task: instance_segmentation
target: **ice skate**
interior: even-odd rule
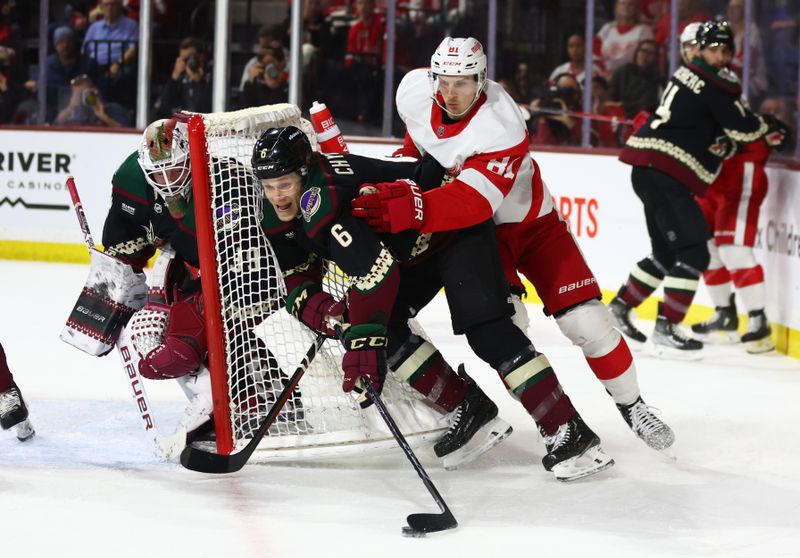
[[[730,296],[730,302],[728,306],[717,306],[712,316],[707,321],[695,324],[691,326],[692,331],[695,337],[700,340],[706,342],[714,343],[714,342],[727,344],[738,343],[740,340],[737,333],[739,322],[733,293]]]
[[[653,345],[652,350],[652,354],[657,357],[666,359],[687,360],[696,360],[702,358],[703,354],[703,343],[697,340],[689,338],[680,332],[677,324],[673,324],[666,319],[662,312],[662,307],[663,303],[659,303],[658,309],[659,309],[654,332],[651,338]]]
[[[763,309],[749,312],[749,318],[748,331],[742,335],[741,340],[744,344],[747,352],[753,354],[765,353],[775,349],[775,346],[771,336],[771,328]]]
[[[647,340],[646,335],[639,330],[632,322],[630,317],[631,309],[622,299],[617,296],[611,302],[608,307],[614,319],[615,326],[625,337],[629,341],[632,348],[640,349]]]
[[[513,429],[508,423],[498,417],[498,409],[494,402],[489,399],[476,383],[470,380],[469,388],[463,400],[453,412],[449,429],[434,446],[434,453],[441,459],[445,469],[451,470],[476,459],[510,435]],[[462,364],[459,368],[459,376],[467,376]]]
[[[540,429],[543,438],[548,452],[541,461],[545,469],[554,473],[556,479],[563,482],[573,481],[602,471],[614,465],[614,460],[604,453],[600,445],[600,439],[583,421],[577,412],[572,419],[558,427],[557,431],[549,437]]]
[[[14,427],[17,438],[21,441],[29,440],[36,433],[28,419],[29,412],[21,393],[14,382],[11,387],[0,395],[0,426],[4,430]]]
[[[632,431],[639,438],[649,447],[662,453],[669,458],[675,459],[669,451],[675,440],[674,434],[670,427],[658,418],[650,407],[639,397],[635,402],[629,405],[617,405],[617,408]]]

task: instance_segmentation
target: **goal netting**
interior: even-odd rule
[[[284,310],[285,287],[275,254],[261,227],[263,194],[249,164],[253,146],[262,132],[274,126],[296,125],[305,131],[316,149],[317,143],[313,130],[295,105],[279,104],[224,113],[193,115],[188,123],[198,235],[214,400],[217,452],[229,453],[250,440],[314,340],[316,335]],[[256,458],[293,458],[341,454],[392,447],[395,441],[374,408],[360,409],[353,395],[342,392],[341,347],[337,340],[329,340],[318,353],[260,445]],[[438,436],[447,423],[444,417],[426,403],[418,393],[389,373],[384,386],[383,399],[410,443],[426,442]],[[338,298],[344,295],[349,279],[328,261],[323,287]]]

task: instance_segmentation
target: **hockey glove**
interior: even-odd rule
[[[372,401],[363,392],[363,386],[361,386],[360,377],[365,375],[378,393],[380,394],[387,369],[386,360],[386,350],[388,342],[386,335],[386,326],[368,323],[350,327],[343,336],[343,342],[346,352],[342,361],[342,366],[344,374],[343,391],[347,392],[356,391],[362,394],[357,400],[362,409],[371,405]]]
[[[782,151],[787,144],[790,143],[791,133],[789,126],[771,114],[763,114],[762,117],[768,126],[768,131],[764,138],[769,147],[778,151]]]
[[[337,335],[327,319],[332,318],[339,322],[343,321],[346,308],[345,302],[337,301],[329,294],[322,291],[316,286],[311,283],[305,283],[292,290],[286,300],[286,308],[293,316],[309,327],[317,332],[335,339]]]
[[[395,233],[407,230],[418,230],[422,227],[424,220],[424,208],[422,191],[416,183],[409,179],[402,179],[394,182],[362,185],[359,191],[360,195],[352,200],[352,214],[367,221],[370,228],[377,232],[384,232]]]

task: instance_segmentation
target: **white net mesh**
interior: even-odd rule
[[[261,230],[262,190],[251,172],[250,159],[253,145],[261,133],[268,128],[292,124],[305,130],[316,147],[316,142],[310,123],[301,119],[297,107],[285,104],[203,116],[206,128],[206,142],[210,163],[211,214],[216,248],[216,265],[220,289],[221,317],[226,353],[231,426],[235,445],[240,446],[254,433],[313,342],[315,335],[283,309],[285,290],[281,272],[269,242]],[[299,385],[259,447],[261,458],[323,456],[357,449],[393,447],[393,439],[374,408],[360,409],[352,396],[341,390],[341,347],[337,341],[327,341],[308,368]],[[417,393],[389,373],[382,396],[398,424],[412,443],[436,437],[446,425],[444,417],[428,406]],[[334,294],[342,295],[346,289],[346,278],[333,266],[328,266],[323,288]]]

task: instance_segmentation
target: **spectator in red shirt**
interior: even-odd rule
[[[591,141],[592,145],[602,147],[620,147],[630,132],[630,126],[622,123],[627,119],[620,102],[609,101],[609,83],[601,76],[595,76],[592,80],[592,113],[606,118],[596,119],[592,121],[592,128]]]
[[[385,26],[382,16],[375,12],[375,0],[356,0],[357,18],[353,23],[349,31],[347,43],[347,53],[344,60],[345,66],[349,71],[351,82],[354,87],[355,117],[360,122],[370,121],[377,124],[380,77],[380,69],[383,53],[383,41]]]
[[[531,143],[537,145],[581,145],[581,119],[569,114],[580,110],[581,88],[574,75],[567,73],[563,73],[555,78],[554,83],[548,94],[541,98],[533,100],[530,106],[530,110],[533,115],[533,126],[534,130],[531,139]]]

